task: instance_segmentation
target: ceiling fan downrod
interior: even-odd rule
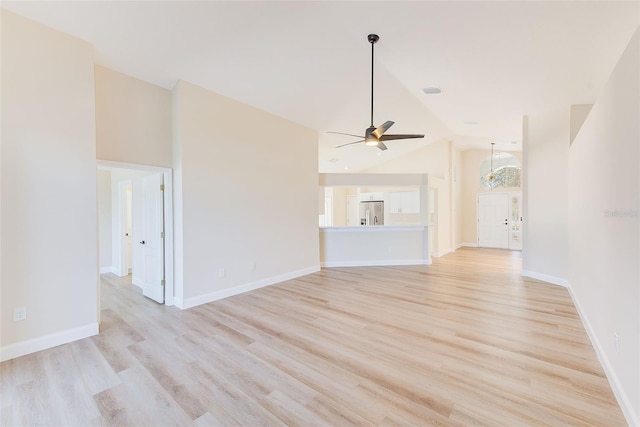
[[[367,38],[371,45],[371,110],[370,123],[370,127],[374,128],[373,121],[374,96],[374,47],[375,43],[379,40],[379,36],[376,34],[369,34]]]
[[[374,95],[374,45],[379,39],[378,34],[370,34],[366,37],[371,45],[371,108],[370,125],[365,131],[364,136],[347,133],[329,131],[328,133],[332,133],[346,135],[361,138],[361,140],[339,145],[336,148],[342,147],[363,142],[367,145],[372,146],[376,146],[381,150],[386,150],[387,148],[383,141],[394,140],[420,138],[424,138],[424,134],[400,134],[388,135],[384,133],[395,123],[392,121],[387,121],[378,127],[375,127],[373,123]]]

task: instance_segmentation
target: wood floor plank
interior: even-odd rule
[[[147,300],[129,279],[105,273],[101,281],[101,322],[99,335],[0,364],[1,426],[122,426],[126,425],[231,426],[542,426],[546,425],[625,426],[625,421],[567,289],[521,276],[520,252],[465,248],[435,260],[430,266],[332,268],[292,280],[183,311]]]

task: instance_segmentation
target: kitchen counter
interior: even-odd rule
[[[320,260],[323,267],[402,265],[420,265],[431,264],[431,260],[428,250],[427,226],[354,226],[352,227],[320,227]]]
[[[399,226],[391,226],[379,225],[371,226],[362,225],[360,226],[347,226],[325,227],[320,227],[320,232],[359,232],[382,231],[424,231],[426,228],[426,226],[417,225]]]

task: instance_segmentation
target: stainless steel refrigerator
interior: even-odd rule
[[[384,201],[361,201],[360,203],[359,216],[361,225],[384,225]]]

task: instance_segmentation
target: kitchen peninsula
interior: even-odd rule
[[[428,175],[424,174],[320,174],[320,224],[319,233],[321,266],[327,267],[394,265],[421,265],[430,264],[428,214],[429,210],[427,194]],[[378,204],[375,209],[384,209],[384,214],[379,210],[372,213],[373,207]]]

